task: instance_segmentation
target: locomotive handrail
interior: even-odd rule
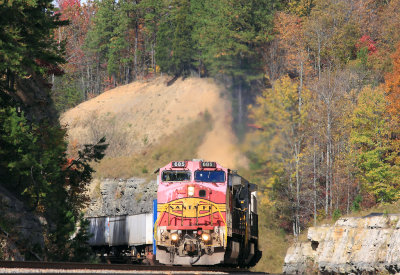
[[[166,203],[162,205],[162,207],[159,212],[160,212],[160,215],[157,216],[157,219],[154,225],[154,239],[156,242],[158,241],[156,237],[159,220],[163,213],[165,213],[168,209],[168,215],[169,213],[169,209],[171,205],[176,205],[177,203],[172,202],[170,203]],[[215,203],[210,201],[211,207],[210,215],[213,215],[212,208],[214,206],[218,212],[221,218],[224,223],[225,230],[224,239],[224,245],[228,244],[227,243],[227,224],[221,212],[221,210],[219,206]],[[182,210],[182,219],[180,220],[183,220],[183,207]]]

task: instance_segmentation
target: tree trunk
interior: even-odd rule
[[[198,74],[198,77],[201,78],[201,59],[199,58]],[[199,55],[200,57],[200,54]]]
[[[87,74],[87,78],[89,82],[91,87],[89,88],[94,88],[93,86],[93,82],[91,81],[90,68],[88,64],[86,72]],[[92,89],[87,89],[89,90],[85,90],[85,100],[88,100],[88,92]]]
[[[303,62],[301,59],[300,64],[300,77],[299,94],[299,114],[301,114],[302,97],[303,81]]]
[[[314,214],[314,226],[316,226],[317,216],[317,194],[316,177],[316,159],[315,142],[315,138],[314,136],[313,153],[313,182],[314,200],[313,204],[314,208],[313,210]]]
[[[348,216],[350,209],[350,176],[348,173],[347,189],[347,207],[346,211],[347,210],[346,212]]]
[[[330,192],[330,211],[332,214],[333,206],[333,182],[334,184],[333,173],[333,153],[334,153],[332,147],[333,147],[332,143],[332,139],[330,139],[330,147],[329,145],[330,153],[330,158],[329,165],[330,163],[329,170],[329,174]]]
[[[332,143],[331,132],[331,128],[332,120],[331,122],[330,104],[328,104],[327,125],[327,144],[326,175],[326,199],[325,212],[328,216],[329,211],[329,207],[330,205],[332,209],[332,181],[331,177],[332,159],[331,153],[332,155]]]
[[[153,72],[154,78],[156,75],[156,71],[155,58],[154,43],[152,43],[151,46],[151,56]]]
[[[299,219],[300,201],[300,176],[299,172],[300,164],[300,142],[298,141],[299,142],[295,144],[295,163],[296,185],[296,207],[295,214],[296,232],[294,233],[297,237],[300,233],[300,223]]]
[[[86,99],[86,86],[84,78],[84,75],[82,71],[81,74],[81,78],[82,86],[81,86],[84,93],[84,99]]]
[[[126,62],[124,65],[125,79],[125,84],[128,84],[130,81],[130,62]],[[130,45],[128,42],[127,50],[128,54],[130,51]]]
[[[238,125],[241,126],[243,121],[243,109],[242,88],[242,84],[240,83],[238,87],[238,119]]]
[[[135,80],[137,80],[138,76],[137,58],[138,44],[138,24],[139,23],[135,22],[135,34],[134,51],[134,66],[135,76]]]
[[[318,80],[320,80],[321,76],[321,42],[320,33],[318,33]]]
[[[130,78],[129,79],[130,71],[129,65],[127,66],[126,67],[126,75],[125,84],[129,84]]]
[[[295,147],[295,159],[296,165],[295,169],[296,179],[296,230],[295,235],[299,235],[300,233],[300,223],[299,219],[300,205],[300,183],[301,185],[300,178],[300,158],[301,142],[301,138],[298,131],[294,131],[295,133],[297,132]],[[303,84],[302,80],[303,68],[303,63],[301,60],[300,68],[301,66],[300,73],[300,84],[298,93],[298,111],[300,115],[301,113],[302,101],[302,92]],[[300,128],[301,124],[300,120],[298,127]]]
[[[325,176],[326,180],[325,193],[326,191],[325,198],[325,214],[328,215],[329,197],[329,162],[330,157],[329,156],[329,145],[327,142],[326,153],[326,172]]]
[[[94,92],[97,94],[100,94],[101,87],[101,83],[100,68],[100,59],[97,63],[96,70],[96,76],[95,74],[96,82],[96,87]]]

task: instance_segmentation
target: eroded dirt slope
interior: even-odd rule
[[[110,144],[110,154],[117,156],[138,152],[151,143],[162,142],[163,137],[170,135],[208,111],[213,120],[213,127],[207,134],[202,145],[198,148],[197,155],[192,157],[210,160],[214,160],[227,167],[236,168],[244,163],[244,157],[240,155],[239,151],[236,146],[236,140],[231,127],[232,116],[231,111],[231,105],[223,88],[210,79],[188,78],[184,80],[178,79],[172,86],[166,86],[167,78],[160,77],[152,81],[133,83],[110,90],[94,98],[79,105],[63,114],[61,118],[61,123],[68,126],[68,133],[71,144],[81,144],[93,142],[105,134]]]

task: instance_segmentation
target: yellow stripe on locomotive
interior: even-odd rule
[[[198,198],[183,198],[181,199],[175,200],[168,203],[158,204],[157,209],[158,212],[167,212],[178,217],[192,218],[209,216],[208,215],[220,212],[226,212],[226,204],[217,204],[207,200]]]

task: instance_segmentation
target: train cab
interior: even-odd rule
[[[156,258],[161,263],[167,264],[188,265],[197,264],[201,265],[218,264],[224,260],[224,248],[226,244],[226,206],[227,170],[214,162],[192,161],[176,161],[160,169],[158,179],[159,183],[157,199],[157,220],[155,226],[155,236],[157,248]]]

